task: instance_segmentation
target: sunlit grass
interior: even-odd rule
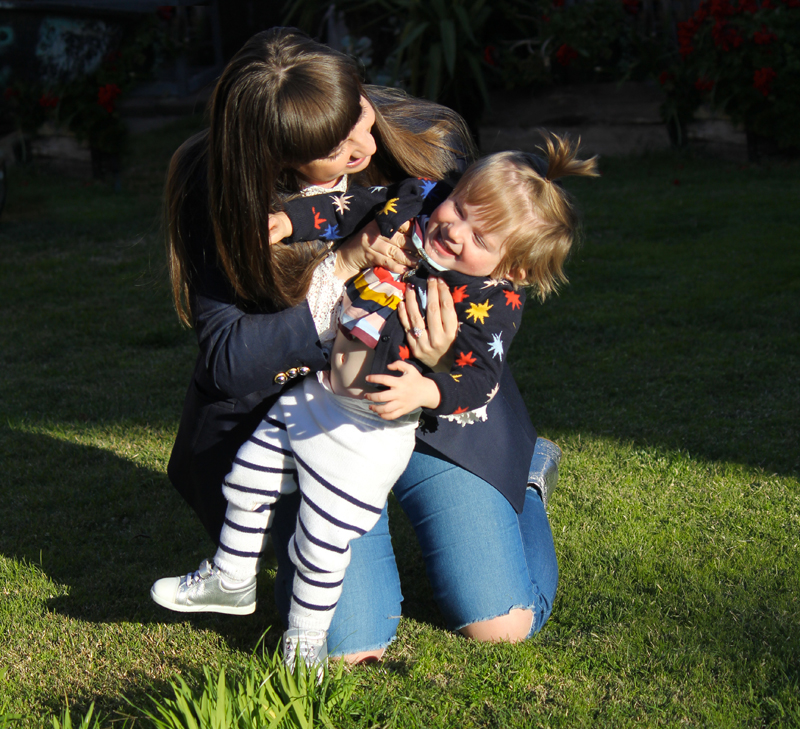
[[[536,639],[518,646],[472,644],[443,630],[409,525],[393,506],[393,531],[405,596],[403,621],[382,665],[355,669],[356,691],[335,725],[345,727],[800,726],[800,459],[797,414],[800,410],[800,218],[798,165],[752,168],[702,158],[664,156],[601,160],[602,178],[572,185],[586,212],[586,240],[569,265],[570,285],[543,307],[531,303],[509,357],[536,427],[564,449],[560,485],[551,502],[551,518],[560,564],[559,592],[551,621]],[[69,706],[83,717],[93,702],[106,725],[134,714],[154,691],[170,697],[176,675],[199,692],[207,665],[213,677],[244,668],[265,630],[268,650],[274,649],[280,629],[271,594],[273,574],[262,575],[257,614],[248,618],[172,616],[149,602],[148,587],[159,576],[193,570],[212,545],[166,479],[165,469],[196,352],[193,333],[180,328],[170,305],[158,228],[160,189],[169,154],[193,127],[189,122],[138,138],[119,194],[106,185],[42,177],[30,170],[12,170],[7,206],[0,220],[0,460],[0,670],[0,715],[26,715],[24,726],[35,726]]]

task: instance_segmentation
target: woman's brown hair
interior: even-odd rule
[[[325,157],[345,139],[362,113],[361,96],[368,96],[377,112],[373,132],[378,150],[364,177],[367,182],[390,181],[409,175],[441,178],[474,153],[464,122],[455,113],[434,104],[406,97],[402,92],[362,86],[356,62],[292,29],[275,28],[252,37],[224,69],[209,103],[210,129],[188,140],[173,157],[167,179],[166,200],[168,259],[174,301],[181,321],[191,324],[189,260],[185,237],[188,211],[184,201],[207,167],[209,214],[219,263],[237,297],[246,303],[265,303],[281,308],[291,306],[304,299],[314,268],[326,249],[319,243],[269,246],[268,215],[280,209],[280,199],[301,190],[295,167]]]

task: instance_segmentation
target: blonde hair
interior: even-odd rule
[[[301,188],[296,167],[327,156],[346,138],[362,113],[361,96],[369,98],[376,110],[375,136],[377,152],[365,175],[366,182],[394,181],[410,175],[441,179],[456,168],[461,160],[471,160],[474,151],[465,125],[455,112],[378,87],[363,88],[356,61],[290,28],[273,28],[252,37],[225,67],[209,103],[210,129],[188,140],[173,156],[167,178],[165,207],[168,261],[174,304],[182,322],[191,324],[191,264],[186,236],[197,215],[207,215],[214,238],[218,262],[236,296],[243,302],[283,308],[299,303],[305,296],[315,265],[327,250],[321,242],[268,246],[268,215],[281,208],[281,199]],[[207,195],[208,210],[190,209],[188,201],[200,195]]]
[[[542,155],[518,151],[507,151],[490,155],[478,161],[467,170],[452,194],[473,206],[488,231],[504,236],[503,259],[492,275],[496,278],[507,277],[517,286],[529,286],[536,290],[538,297],[543,300],[567,280],[563,267],[577,235],[580,219],[574,199],[564,188],[559,179],[569,175],[599,177],[596,157],[586,160],[577,159],[579,144],[553,134],[543,132],[543,145],[538,148]]]

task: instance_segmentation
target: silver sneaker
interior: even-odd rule
[[[561,449],[552,441],[542,438],[537,438],[528,476],[528,485],[535,488],[540,494],[546,510],[549,498],[556,487],[558,479],[558,468],[562,455]]]
[[[290,628],[284,632],[282,642],[283,660],[289,671],[294,672],[297,656],[301,658],[308,668],[313,670],[316,666],[318,683],[322,681],[324,668],[327,664],[327,632],[323,630],[309,630],[297,628]]]
[[[170,577],[160,579],[153,584],[150,593],[151,597],[158,605],[177,612],[212,612],[236,615],[252,614],[256,607],[256,578],[239,585],[226,584],[225,577],[218,567],[210,560],[204,560],[197,571],[181,577]]]

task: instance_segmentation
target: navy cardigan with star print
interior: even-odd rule
[[[484,407],[496,393],[506,352],[520,325],[525,291],[515,290],[507,280],[473,276],[453,271],[432,272],[424,262],[403,280],[415,287],[422,312],[426,309],[427,278],[432,273],[445,280],[453,295],[459,328],[454,344],[454,362],[450,372],[436,373],[416,362],[422,372],[436,383],[441,395],[439,407],[425,411],[434,416],[458,416]],[[342,193],[323,194],[294,199],[286,204],[285,210],[293,225],[291,240],[303,240],[311,236],[333,238],[346,237],[372,216],[376,219],[383,234],[389,236],[401,225],[413,216],[420,216],[423,229],[429,213],[445,200],[452,188],[448,183],[439,183],[419,178],[411,178],[390,187],[359,188],[355,186]],[[385,367],[392,362],[409,358],[405,332],[396,315],[386,317],[371,370],[372,374],[400,374]],[[462,417],[460,423],[474,422],[474,418]],[[485,419],[485,411],[474,417]]]
[[[495,395],[508,348],[520,325],[525,296],[524,289],[515,290],[508,281],[472,276],[454,271],[433,272],[423,263],[405,280],[415,286],[422,312],[424,309],[428,275],[436,275],[446,282],[453,296],[459,327],[454,344],[454,362],[449,372],[435,372],[423,367],[423,374],[435,382],[441,394],[441,401],[436,409],[426,410],[430,415],[443,416],[457,415],[485,406]],[[385,368],[391,362],[408,357],[404,331],[398,315],[388,318],[377,347],[371,373],[397,373]],[[472,422],[466,418],[462,423]]]

